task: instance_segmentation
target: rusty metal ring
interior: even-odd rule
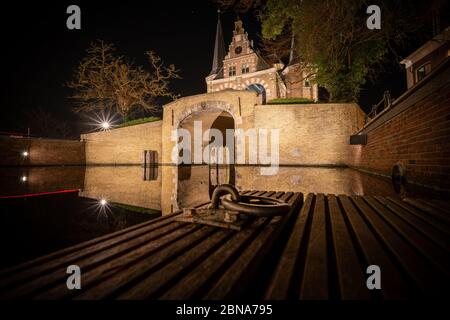
[[[278,216],[288,213],[291,207],[288,204],[281,200],[277,199],[259,196],[252,196],[240,195],[240,201],[235,201],[226,197],[222,198],[221,203],[225,209],[237,211],[241,213],[253,216],[263,217],[267,217]],[[263,204],[252,204],[250,200],[259,200]]]

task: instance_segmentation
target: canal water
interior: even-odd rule
[[[276,175],[269,176],[261,174],[261,167],[214,168],[207,166],[188,166],[184,167],[162,166],[145,170],[139,166],[104,167],[100,166],[89,167],[42,167],[20,168],[0,168],[0,249],[2,253],[0,261],[0,268],[9,266],[73,245],[144,222],[180,209],[208,201],[214,185],[227,182],[232,183],[240,190],[292,191],[296,192],[356,195],[375,195],[397,197],[440,197],[432,192],[410,186],[395,188],[390,179],[366,174],[346,168],[280,167]]]

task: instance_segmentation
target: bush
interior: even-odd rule
[[[314,101],[309,99],[303,98],[280,98],[276,99],[273,99],[267,102],[268,105],[283,104],[310,104],[315,103]]]
[[[153,122],[161,120],[159,117],[149,117],[145,118],[142,118],[129,121],[123,123],[117,126],[116,127],[116,128],[120,128],[130,126],[146,123],[151,122]]]

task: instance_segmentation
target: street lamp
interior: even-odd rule
[[[105,130],[109,129],[111,126],[111,124],[109,122],[105,121],[101,123],[102,128]]]

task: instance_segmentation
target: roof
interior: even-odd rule
[[[211,71],[209,75],[218,74],[221,68],[223,68],[223,62],[225,55],[225,45],[224,40],[221,23],[220,16],[220,10],[219,12],[216,30],[216,34],[214,50],[213,62]]]
[[[432,39],[427,42],[405,58],[400,63],[405,65],[407,68],[416,62],[420,60],[432,52],[441,47],[445,44],[449,42],[450,38],[450,27],[447,27],[443,32],[437,35]]]

